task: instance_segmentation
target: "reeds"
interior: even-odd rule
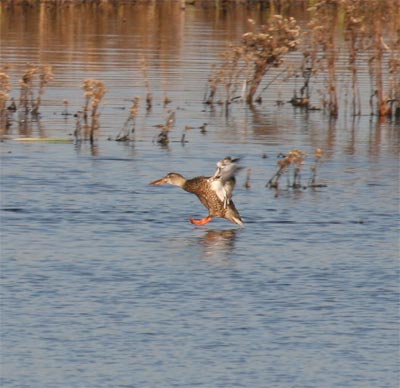
[[[400,17],[399,7],[393,1],[377,0],[371,0],[367,2],[360,0],[343,0],[346,36],[350,57],[350,68],[352,76],[352,110],[354,115],[361,114],[361,107],[358,87],[357,70],[357,59],[359,51],[364,49],[368,54],[368,65],[370,84],[370,113],[382,117],[396,115],[399,110],[400,100],[400,53],[400,25],[398,21]],[[389,83],[385,82],[384,78],[385,66],[389,77]]]
[[[351,75],[351,86],[352,94],[351,109],[353,117],[361,115],[361,100],[358,79],[358,62],[359,52],[362,47],[363,34],[365,33],[364,20],[363,16],[360,11],[361,0],[354,0],[345,2],[344,7],[344,28],[345,32],[344,36],[347,46],[349,54],[349,68]]]
[[[313,14],[312,19],[308,25],[311,35],[312,47],[312,51],[321,50],[322,54],[322,59],[325,64],[325,69],[327,77],[326,85],[327,95],[324,95],[323,107],[327,107],[330,116],[337,117],[339,112],[337,92],[337,78],[336,74],[337,56],[337,45],[336,41],[338,16],[339,10],[339,0],[320,0],[308,10]]]
[[[281,66],[284,61],[284,56],[289,52],[297,49],[299,42],[300,28],[294,18],[285,18],[280,15],[274,15],[267,25],[260,26],[258,30],[245,33],[242,37],[241,44],[237,46],[232,45],[221,55],[223,59],[220,66],[215,66],[213,72],[208,81],[209,93],[204,102],[210,104],[214,102],[217,88],[220,84],[224,85],[226,94],[225,103],[231,102],[237,96],[232,96],[232,90],[236,90],[241,82],[242,86],[241,97],[244,97],[248,104],[252,104],[256,93],[266,73],[272,68]]]
[[[399,63],[400,59],[400,26],[399,22],[400,16],[400,8],[396,2],[391,2],[376,0],[370,0],[369,5],[374,11],[364,9],[367,32],[367,47],[370,51],[369,66],[371,89],[371,113],[381,116],[390,116],[394,113],[392,107],[396,106],[395,112],[399,109],[400,69]],[[389,84],[385,86],[383,71],[386,64],[391,80]],[[389,24],[391,28],[385,28]],[[387,56],[389,58],[386,63]]]
[[[103,81],[101,81],[94,79],[85,79],[81,87],[84,91],[84,95],[83,118],[85,125],[85,134],[84,136],[85,140],[89,139],[92,145],[94,141],[95,132],[99,129],[99,114],[98,110],[101,102],[107,90]],[[80,125],[80,117],[78,117],[77,124],[78,128],[78,121]],[[81,130],[77,128],[76,132],[79,133]],[[88,116],[90,116],[90,125],[88,120]]]
[[[169,135],[170,131],[174,125],[175,123],[175,111],[169,111],[168,117],[167,118],[165,124],[160,124],[155,126],[161,128],[161,130],[157,136],[156,141],[159,145],[164,146],[168,146],[169,142],[170,142]],[[184,144],[185,142],[184,136],[182,140],[181,138],[181,143]]]
[[[319,148],[316,148],[314,154],[314,163],[310,168],[312,176],[309,178],[308,187],[326,187],[326,185],[322,184],[318,184],[316,181],[317,174],[317,170],[321,162],[321,160],[324,154],[323,150]]]
[[[28,120],[28,115],[31,115],[31,118],[38,120],[43,97],[47,85],[53,78],[52,67],[49,65],[38,65],[28,64],[26,69],[19,82],[20,88],[18,106],[15,102],[14,98],[11,98],[10,105],[7,106],[11,84],[7,72],[8,66],[0,68],[0,129],[3,131],[11,125],[11,115],[18,110],[20,119],[20,127],[26,127]]]
[[[40,106],[42,101],[42,97],[45,91],[45,89],[48,83],[53,80],[53,78],[52,67],[48,65],[43,65],[38,68],[38,72],[39,84],[38,89],[37,96],[32,109],[32,114],[37,115],[39,112]]]
[[[144,84],[146,92],[146,99],[145,97],[147,111],[150,111],[152,107],[153,99],[152,93],[150,87],[149,79],[148,74],[148,65],[147,60],[143,56],[140,62],[141,68],[141,69],[143,76]]]
[[[307,91],[313,75],[320,73],[326,74],[326,86],[322,96],[322,106],[331,117],[337,117],[339,112],[339,101],[337,93],[338,86],[336,73],[338,65],[338,27],[343,23],[344,38],[348,55],[348,69],[351,82],[351,112],[353,116],[361,115],[362,110],[358,75],[362,53],[368,64],[370,87],[369,109],[371,115],[384,116],[400,115],[400,25],[398,21],[400,17],[400,7],[396,6],[395,2],[388,0],[318,0],[309,10],[311,14],[311,20],[308,26],[309,30],[304,35],[304,40],[302,73],[305,81],[300,93],[300,99],[295,95],[291,102],[296,106],[303,106],[309,109],[310,94],[303,96],[303,90]],[[384,73],[389,74],[389,83],[384,78]],[[348,104],[346,99],[343,104]]]
[[[19,110],[23,112],[26,116],[29,112],[36,117],[39,113],[40,108],[42,101],[42,97],[45,92],[45,89],[48,83],[53,80],[52,66],[48,65],[40,65],[28,64],[27,68],[20,81],[20,87]],[[37,81],[39,85],[36,85]]]
[[[4,72],[0,72],[0,132],[2,132],[6,129],[8,125],[9,113],[10,112],[7,108],[7,102],[9,98],[9,92],[11,89],[11,84],[9,80],[9,75]]]
[[[121,130],[117,136],[115,140],[118,141],[130,141],[133,139],[133,135],[135,131],[136,123],[136,117],[138,116],[140,104],[140,97],[136,96],[133,100],[131,108],[130,108],[128,117],[125,122]]]
[[[287,80],[292,76],[301,77],[303,82],[300,88],[295,90],[289,102],[294,106],[308,110],[321,109],[332,118],[338,117],[340,109],[346,108],[349,100],[352,116],[359,116],[362,112],[359,79],[360,66],[364,63],[368,64],[370,87],[370,114],[382,117],[400,117],[400,7],[392,0],[319,0],[310,2],[312,6],[307,9],[310,15],[310,21],[303,33],[293,18],[286,18],[281,15],[273,15],[267,24],[257,28],[253,20],[249,20],[251,27],[242,37],[240,44],[231,44],[221,55],[221,62],[213,66],[207,85],[207,91],[203,101],[208,104],[220,103],[226,106],[236,100],[246,100],[247,103],[262,102],[261,94],[255,97],[261,83],[271,69],[281,66],[287,53],[300,48],[300,40],[304,60],[297,67],[292,65]],[[347,68],[343,69],[349,80],[350,99],[339,99],[339,89],[342,85],[338,79],[339,57],[342,37],[344,39],[348,63]],[[321,98],[320,106],[311,104],[311,90],[317,90]],[[287,2],[277,0],[269,3],[274,10],[282,10]],[[281,79],[282,72],[263,85],[262,93],[275,81]],[[324,88],[314,88],[318,76],[324,80]],[[224,87],[225,97],[219,99],[216,92]]]
[[[287,187],[295,189],[305,189],[309,187],[324,187],[327,185],[318,184],[316,183],[317,171],[322,157],[324,153],[322,149],[317,148],[314,153],[315,158],[314,163],[310,168],[311,172],[311,176],[308,181],[308,185],[303,185],[301,181],[303,167],[308,154],[303,151],[297,149],[293,149],[287,154],[278,153],[277,161],[278,169],[266,185],[268,187],[278,189],[279,187],[281,177],[286,174],[287,178]]]
[[[244,54],[245,60],[251,63],[252,67],[246,101],[251,104],[252,103],[256,92],[265,74],[273,67],[278,67],[283,63],[285,54],[296,49],[300,42],[299,38],[300,32],[300,28],[294,18],[285,18],[280,15],[274,15],[268,25],[260,27],[260,31],[257,33],[250,32],[243,35],[242,40],[244,48]]]

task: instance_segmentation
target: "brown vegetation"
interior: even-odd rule
[[[271,15],[265,25],[259,25],[249,18],[248,32],[242,35],[239,42],[230,44],[221,56],[221,61],[214,65],[208,81],[208,88],[204,100],[208,104],[222,103],[227,107],[234,101],[245,101],[250,104],[263,101],[261,94],[275,81],[282,82],[282,74],[288,74],[284,65],[289,53],[296,50],[302,53],[302,60],[292,61],[289,78],[295,76],[302,80],[300,88],[294,91],[293,98],[289,101],[295,106],[306,110],[320,108],[334,118],[349,104],[349,110],[354,117],[366,112],[366,108],[361,106],[359,73],[361,66],[367,63],[370,87],[369,97],[370,107],[369,113],[381,117],[400,117],[400,7],[392,0],[308,0],[222,1],[199,1],[194,6],[221,6],[238,4],[255,7],[266,15]],[[1,130],[9,125],[14,110],[18,109],[21,121],[26,121],[27,115],[37,120],[45,91],[53,77],[51,65],[28,64],[21,72],[19,97],[16,106],[9,97],[11,87],[7,69],[0,69],[0,108]],[[73,2],[69,0],[2,0],[0,4],[12,7],[34,7],[38,5],[44,21],[41,25],[43,40],[49,31],[50,9],[60,6],[78,12],[80,4],[87,4],[87,8],[103,5],[99,10],[111,12],[116,9],[113,5],[128,4],[128,1],[110,0]],[[85,100],[81,115],[77,113],[77,130],[84,124],[86,131],[84,137],[93,141],[94,135],[99,126],[98,109],[106,90],[102,81],[86,80],[83,87]],[[140,61],[144,91],[142,98],[148,111],[152,108],[154,102],[149,80],[149,65],[144,55]],[[138,113],[139,101],[134,100],[128,117],[117,139],[130,141],[135,129],[135,119]],[[337,75],[339,66],[343,66],[343,57],[348,58],[347,68],[339,70],[348,78],[349,100],[339,98],[339,83]],[[290,17],[295,5],[308,10],[310,22],[301,30],[296,20]],[[158,138],[159,144],[168,143],[169,126],[165,125]],[[320,93],[321,101],[319,106],[312,105],[311,100],[316,100],[315,91]],[[175,0],[162,1],[158,4],[178,4]],[[64,116],[68,115],[68,102],[64,102]],[[159,12],[157,20],[165,19],[165,14]],[[171,102],[165,93],[164,106]],[[186,142],[186,131],[182,137],[182,143]],[[153,1],[140,0],[144,3],[158,3]],[[95,28],[95,23],[88,23],[89,27]],[[285,102],[277,99],[281,105]],[[323,87],[319,87],[322,79]]]
[[[20,93],[18,105],[12,97],[8,106],[9,92],[12,87],[8,73],[9,66],[4,66],[0,68],[0,130],[3,131],[11,125],[11,120],[12,114],[18,110],[20,114],[21,121],[27,123],[27,116],[30,114],[33,118],[38,119],[43,96],[47,85],[53,78],[52,67],[48,65],[41,65],[27,64],[27,67],[19,82],[20,86]]]
[[[301,180],[301,175],[303,166],[308,155],[303,151],[296,149],[291,150],[288,154],[278,154],[277,164],[278,168],[272,178],[268,181],[266,187],[279,189],[279,180],[285,173],[287,176],[287,183],[288,187],[296,189],[302,188],[305,189],[308,187],[323,187],[326,185],[318,184],[316,182],[317,170],[324,152],[320,148],[316,148],[314,155],[314,163],[310,168],[312,174],[308,181],[308,185],[302,185]],[[290,180],[290,174],[293,175],[293,181]]]
[[[7,108],[7,103],[9,96],[8,92],[11,90],[11,84],[9,80],[9,75],[4,72],[0,72],[0,129],[3,129],[7,127],[8,123],[8,114],[9,112]],[[0,71],[3,70],[1,67]]]
[[[120,132],[117,136],[115,140],[118,141],[131,141],[134,133],[135,132],[136,118],[138,116],[140,103],[140,97],[135,97],[133,100],[132,105],[129,111],[129,115],[124,124],[123,127]]]
[[[302,35],[295,20],[278,15],[272,16],[268,24],[257,29],[251,20],[251,31],[244,34],[240,45],[230,45],[226,51],[222,53],[220,64],[214,66],[208,81],[208,93],[204,101],[210,105],[218,101],[218,87],[223,86],[225,90],[225,105],[240,98],[252,105],[255,94],[270,69],[281,66],[285,55],[294,50],[301,48],[303,59],[293,73],[296,77],[300,75],[303,79],[303,84],[299,91],[295,90],[291,102],[293,106],[314,110],[315,106],[310,104],[312,83],[317,75],[325,80],[324,90],[320,90],[321,98],[321,108],[332,117],[337,117],[340,109],[347,101],[339,102],[337,73],[340,41],[343,37],[348,54],[348,70],[351,81],[351,111],[353,116],[361,114],[361,104],[358,75],[361,63],[360,54],[367,55],[370,84],[370,115],[400,117],[400,6],[391,0],[318,0],[308,9],[310,21]],[[270,1],[272,9],[286,9],[283,5],[291,2],[279,1]],[[279,75],[261,90],[265,90]],[[389,74],[389,80],[384,80],[384,74]],[[255,100],[261,102],[261,95]]]
[[[46,85],[53,79],[52,67],[48,65],[40,65],[28,64],[27,68],[20,81],[20,91],[19,106],[18,108],[23,110],[25,114],[30,113],[34,115],[38,115]],[[39,84],[35,86],[37,80]],[[35,89],[37,90],[35,94]]]
[[[85,141],[88,137],[91,144],[93,144],[95,131],[99,128],[99,116],[98,109],[101,102],[107,90],[105,86],[104,82],[94,79],[86,79],[83,83],[82,88],[84,91],[84,96],[85,100],[83,110],[83,117],[85,125]],[[89,125],[88,123],[88,116],[89,112],[91,120]]]
[[[229,47],[222,55],[223,60],[220,66],[215,67],[214,71],[209,80],[209,94],[206,100],[208,104],[213,104],[218,86],[221,84],[225,87],[226,93],[225,103],[228,104],[236,97],[232,95],[232,90],[235,91],[239,88],[239,83],[242,83],[242,90],[241,97],[244,97],[247,103],[253,104],[255,94],[263,78],[269,69],[280,66],[283,62],[284,55],[291,51],[295,50],[300,42],[299,38],[300,28],[293,18],[286,19],[280,15],[274,15],[268,24],[261,26],[257,32],[248,32],[244,34],[240,45]]]

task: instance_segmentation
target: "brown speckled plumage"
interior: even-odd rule
[[[233,176],[223,182],[223,186],[227,193],[228,197],[225,201],[219,197],[213,184],[219,178],[200,176],[191,179],[187,179],[177,173],[169,173],[164,177],[151,183],[153,185],[170,184],[178,186],[186,191],[196,195],[204,206],[209,210],[209,216],[201,220],[190,220],[194,223],[202,225],[210,221],[215,217],[224,218],[232,222],[243,226],[243,222],[233,202],[230,198],[231,193],[235,184],[235,178]]]
[[[220,200],[215,192],[212,188],[209,180],[210,177],[199,176],[191,179],[186,180],[186,181],[182,188],[186,191],[194,194],[198,197],[201,202],[209,211],[209,216],[214,217],[218,217],[225,218],[230,221],[234,223],[239,223],[234,220],[236,219],[242,221],[240,216],[232,200],[230,200],[228,205],[225,208],[223,201]],[[230,178],[233,180],[235,178]],[[234,181],[232,183],[234,186]]]

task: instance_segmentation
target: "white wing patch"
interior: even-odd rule
[[[212,179],[211,183],[211,187],[213,191],[217,194],[218,198],[222,201],[225,201],[227,194],[223,184],[222,184],[221,180],[217,179],[214,179],[210,178]]]
[[[234,159],[227,157],[217,163],[217,169],[213,176],[209,180],[212,189],[223,203],[224,208],[227,208],[231,201],[232,193],[235,184],[234,175],[243,167],[239,167],[235,162],[239,159]]]
[[[212,190],[216,193],[217,197],[222,201],[225,209],[230,204],[231,194],[227,189],[228,187],[225,185],[223,183],[220,179],[210,178],[211,186]]]

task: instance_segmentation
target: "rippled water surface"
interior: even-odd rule
[[[130,9],[76,16],[76,31],[67,30],[63,13],[47,19],[39,15],[2,15],[2,63],[12,63],[13,97],[18,97],[18,80],[26,62],[49,63],[54,66],[55,80],[47,88],[40,122],[26,123],[15,120],[1,143],[1,273],[2,277],[1,340],[2,387],[397,387],[399,383],[399,201],[399,125],[364,116],[354,121],[343,116],[332,123],[319,112],[301,113],[287,104],[276,108],[271,97],[252,110],[238,103],[227,116],[219,105],[213,110],[201,104],[210,67],[226,44],[245,32],[245,19],[253,14],[217,16],[210,10],[188,7],[184,12],[176,8]],[[246,169],[238,176],[234,199],[246,225],[243,229],[218,218],[201,228],[189,224],[188,217],[205,217],[206,211],[195,197],[172,186],[151,187],[148,183],[174,170],[188,177],[214,173],[216,161],[227,155],[239,156],[244,167],[252,169],[250,188],[245,189]],[[91,77],[105,81],[108,90],[101,112],[99,137],[95,144],[15,140],[24,136],[72,139],[75,117],[61,115],[64,98],[69,100],[71,113],[83,105],[81,81]],[[276,170],[276,155],[296,147],[312,155],[316,146],[325,150],[317,178],[326,188],[287,190],[284,176],[279,192],[264,187]],[[142,101],[133,142],[125,143],[112,141],[125,122],[132,96],[145,94],[139,56],[147,55],[149,79],[154,95],[154,108],[148,113]],[[177,112],[169,146],[156,145],[157,124],[165,122],[169,108]],[[270,92],[291,95],[293,86],[286,85]],[[310,175],[311,155],[303,169],[304,184]],[[187,144],[180,141],[185,125],[196,127],[186,132]],[[165,94],[173,101],[166,107],[162,106]],[[208,123],[206,134],[199,131],[201,124]]]

